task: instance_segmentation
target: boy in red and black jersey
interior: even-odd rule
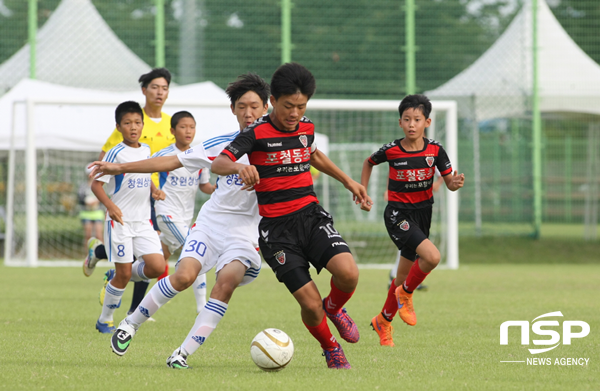
[[[257,194],[260,216],[272,218],[290,214],[318,201],[313,189],[312,177],[310,173],[310,164],[311,156],[317,149],[314,139],[314,124],[305,117],[301,118],[295,130],[289,131],[281,131],[274,124],[269,115],[265,115],[244,130],[229,147],[222,152],[234,162],[239,158],[241,151],[249,150],[248,156],[251,164],[256,167],[261,181],[253,186]]]
[[[436,166],[450,191],[455,191],[464,186],[464,174],[452,173],[452,165],[444,149],[438,142],[424,137],[425,130],[431,123],[429,116],[432,108],[431,103],[424,95],[409,95],[402,100],[399,107],[400,118],[399,123],[406,136],[385,145],[365,160],[360,181],[367,188],[373,166],[385,162],[389,163],[388,204],[384,213],[384,220],[389,236],[401,252],[401,256],[395,280],[391,284],[382,312],[373,319],[371,324],[380,337],[381,345],[394,346],[392,321],[397,309],[403,321],[412,326],[417,323],[412,303],[412,293],[432,270],[440,263],[440,253],[433,243],[428,239],[431,222],[433,199],[432,189]],[[363,209],[370,210],[370,205],[362,205]]]
[[[259,243],[262,254],[280,282],[284,283],[300,305],[302,319],[309,332],[320,342],[329,368],[351,368],[342,349],[327,325],[327,317],[334,323],[342,338],[351,343],[359,341],[359,333],[356,325],[343,308],[354,292],[358,281],[358,270],[347,244],[334,227],[331,215],[320,206],[314,192],[310,170],[311,166],[341,182],[354,196],[356,203],[361,203],[362,208],[367,209],[371,203],[364,187],[346,175],[324,154],[318,150],[314,140],[314,124],[304,116],[308,100],[315,92],[315,78],[304,66],[294,63],[281,65],[275,72],[271,81],[271,103],[274,110],[244,130],[214,161],[211,170],[218,175],[238,174],[247,188],[253,187],[257,195],[261,220],[259,227]],[[330,294],[323,299],[309,273],[310,264],[320,272],[324,267],[332,274]],[[250,165],[235,163],[244,154],[249,155]]]

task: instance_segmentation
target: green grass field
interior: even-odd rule
[[[318,344],[301,324],[298,306],[282,284],[277,283],[270,269],[264,268],[256,282],[237,291],[224,318],[209,340],[187,361],[194,369],[187,371],[170,370],[164,361],[182,341],[195,319],[195,305],[192,292],[184,292],[156,313],[154,323],[148,322],[141,327],[126,355],[120,358],[111,352],[109,336],[97,333],[93,326],[101,310],[97,298],[103,268],[91,278],[85,278],[79,268],[12,268],[0,266],[0,389],[15,390],[47,389],[60,390],[98,389],[207,390],[374,390],[381,389],[424,390],[521,390],[538,389],[551,390],[598,389],[600,382],[600,311],[600,264],[527,265],[504,264],[500,265],[464,265],[458,271],[442,270],[433,272],[427,281],[428,291],[415,293],[415,306],[419,321],[416,327],[405,326],[399,318],[394,321],[396,348],[381,347],[375,334],[368,325],[372,317],[380,311],[386,291],[387,270],[361,270],[359,288],[346,308],[359,326],[361,340],[355,345],[342,343],[353,370],[337,371],[327,369]],[[541,314],[562,310],[565,320],[583,320],[591,326],[590,335],[546,353],[533,356],[519,342],[518,330],[511,328],[508,346],[499,345],[499,326],[506,320],[532,320]],[[294,358],[287,368],[277,373],[262,372],[251,361],[249,351],[251,339],[261,330],[269,327],[281,328],[290,335],[296,346]],[[590,358],[586,366],[535,366],[524,363],[500,363],[505,360],[525,360],[532,357],[549,358]],[[118,323],[124,316],[132,294],[128,289],[114,318]],[[328,292],[329,273],[315,278],[324,295]],[[531,333],[531,340],[548,338]],[[209,287],[215,277],[209,273]]]

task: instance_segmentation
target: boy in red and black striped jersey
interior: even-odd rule
[[[412,293],[426,277],[440,262],[440,253],[434,244],[428,239],[431,222],[433,198],[432,188],[436,166],[450,191],[455,191],[464,186],[464,174],[453,173],[451,163],[442,145],[435,141],[424,137],[425,129],[432,123],[429,117],[432,108],[431,103],[425,95],[408,95],[401,101],[399,108],[400,118],[399,123],[406,137],[388,143],[364,161],[361,179],[363,186],[367,187],[374,166],[385,162],[389,163],[388,204],[384,213],[384,221],[390,237],[402,254],[395,279],[391,284],[382,312],[373,318],[371,325],[379,335],[381,345],[394,347],[392,321],[397,309],[404,322],[412,326],[417,322],[412,303]],[[362,205],[363,209],[370,210],[370,205]]]
[[[301,306],[301,317],[309,332],[320,342],[329,368],[351,368],[341,347],[329,329],[326,316],[334,323],[342,338],[351,343],[359,341],[359,333],[356,325],[343,308],[354,292],[358,281],[358,270],[347,244],[334,227],[332,217],[318,204],[310,171],[311,166],[341,182],[354,196],[355,201],[365,208],[372,203],[364,187],[346,175],[324,154],[318,150],[315,143],[314,124],[304,116],[308,100],[315,92],[315,78],[305,67],[295,63],[281,65],[275,72],[271,81],[271,101],[273,111],[245,129],[214,161],[211,170],[218,175],[238,174],[246,187],[255,189],[262,218],[259,227],[259,243],[262,254],[280,282],[284,283]],[[330,294],[323,300],[309,273],[311,263],[320,272],[324,267],[332,274]],[[235,162],[245,154],[249,155],[250,165]]]

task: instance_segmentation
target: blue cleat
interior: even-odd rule
[[[114,326],[114,322],[113,321],[105,322],[107,323],[102,323],[98,320],[96,324],[96,329],[101,333],[114,333],[116,329]]]

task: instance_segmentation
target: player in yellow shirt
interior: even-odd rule
[[[141,86],[142,93],[145,97],[145,104],[143,108],[143,118],[144,128],[139,142],[149,145],[152,155],[175,142],[175,138],[171,131],[171,116],[161,111],[168,97],[171,78],[170,72],[165,68],[156,68],[141,76],[138,80]],[[106,259],[106,253],[101,241],[91,238],[88,242],[88,256],[84,264],[94,264],[99,259]],[[145,295],[149,283],[143,281],[135,283],[130,312],[135,310]],[[115,128],[103,147],[99,157],[100,161],[111,148],[123,141],[122,134]],[[154,200],[151,200],[152,221],[154,228],[158,230],[154,208]],[[159,187],[158,172],[151,175],[155,186]],[[113,276],[111,269],[105,275],[105,286]],[[158,278],[163,278],[168,275],[168,264],[165,273]],[[84,265],[84,272],[87,276],[86,270]]]

